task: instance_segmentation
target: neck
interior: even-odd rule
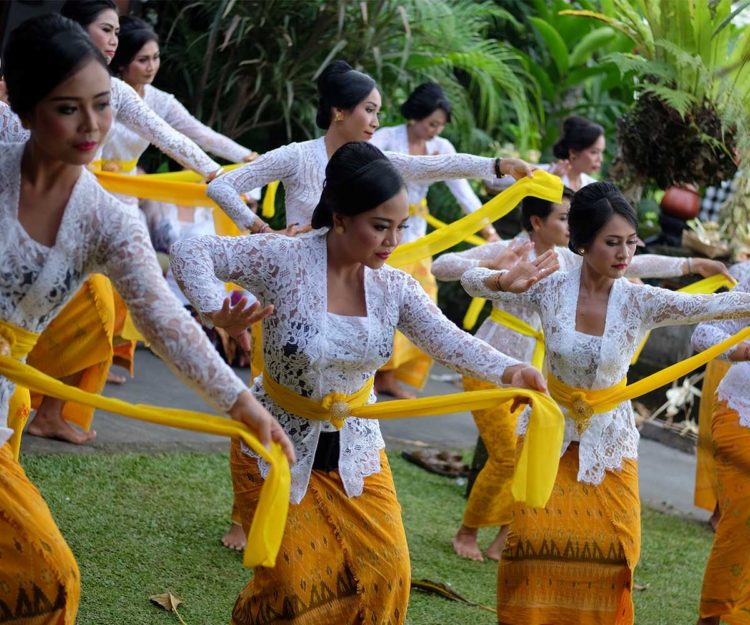
[[[590,265],[584,259],[581,272],[580,287],[580,291],[590,295],[607,295],[610,291],[614,283],[614,279],[604,275],[592,269]]]
[[[74,184],[81,172],[82,166],[68,164],[56,159],[51,159],[38,148],[33,139],[26,143],[22,159],[21,168],[22,177],[25,182],[33,187],[41,189],[49,189],[61,185],[70,185]]]
[[[534,245],[535,253],[537,257],[540,256],[546,252],[555,248],[553,244],[543,241],[532,232],[529,233],[529,238]]]
[[[141,98],[145,98],[145,85],[144,83],[140,83],[132,84],[128,83],[136,92]]]
[[[336,130],[335,122],[332,122],[325,135],[324,140],[328,157],[330,159],[337,150],[345,144],[349,142],[349,140]]]
[[[346,252],[343,247],[337,240],[341,236],[334,233],[331,228],[326,237],[327,255],[327,267],[328,273],[342,279],[352,278],[356,278],[363,267],[362,263],[353,260]]]
[[[413,126],[407,124],[406,128],[407,130],[407,135],[408,141],[410,145],[420,146],[424,146],[426,144],[426,140],[422,138],[416,137],[416,132]]]

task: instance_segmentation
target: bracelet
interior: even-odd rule
[[[497,178],[502,178],[504,174],[502,173],[501,168],[502,159],[498,157],[495,160],[494,166],[495,172]]]
[[[507,272],[505,271],[499,271],[497,275],[495,281],[496,287],[498,292],[504,292],[504,289],[502,288],[501,281],[500,283],[502,276]]]

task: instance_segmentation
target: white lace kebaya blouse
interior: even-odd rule
[[[747,391],[750,387],[750,361],[737,361],[732,363],[716,390],[718,399],[727,403],[730,408],[738,412],[740,425],[750,428],[750,395]],[[693,333],[692,340],[693,347],[697,350],[705,350],[728,338],[746,327],[750,321],[746,319],[736,319],[700,323]],[[733,291],[750,292],[750,261],[733,266],[729,272],[740,281]],[[721,358],[726,359],[738,346],[723,353]]]
[[[513,239],[494,242],[460,252],[443,254],[433,261],[432,272],[439,281],[458,281],[467,270],[480,266],[483,261],[495,259],[513,242],[528,241],[528,235],[522,232]],[[493,321],[488,316],[475,335],[505,353],[526,363],[530,363],[533,355],[536,342],[534,338],[525,336]],[[644,254],[634,256],[626,274],[630,278],[652,278],[671,277],[683,275],[686,258]],[[524,321],[536,330],[540,330],[541,322],[536,310],[528,308],[520,301],[491,301],[493,308],[506,311]],[[559,271],[565,272],[581,265],[583,259],[567,248],[555,247],[560,267]],[[528,259],[534,259],[536,255],[533,248]]]
[[[580,266],[565,272],[558,272],[532,286],[527,293],[519,294],[491,291],[482,281],[495,272],[482,268],[469,269],[460,280],[469,294],[495,301],[520,303],[538,313],[544,333],[548,366],[551,373],[567,385],[587,389],[601,389],[613,386],[626,376],[632,356],[646,333],[656,327],[695,323],[712,319],[729,319],[750,317],[750,293],[733,292],[716,295],[690,295],[644,285],[635,285],[623,277],[614,281],[609,297],[605,327],[603,336],[593,336],[575,330],[581,271]],[[636,459],[639,436],[630,402],[624,402],[611,411],[594,415],[587,430],[579,437],[573,419],[566,418],[563,454],[570,442],[580,440],[578,480],[597,485],[604,479],[605,471],[620,470],[624,459]],[[524,433],[526,424],[519,420],[519,432]]]
[[[239,227],[249,229],[258,218],[240,198],[240,194],[265,185],[273,180],[280,180],[284,186],[287,224],[307,225],[311,223],[312,214],[320,199],[328,160],[324,137],[313,140],[289,144],[268,152],[249,164],[218,177],[209,184],[207,194],[220,205]],[[455,178],[487,178],[494,175],[494,159],[463,154],[448,154],[432,156],[413,156],[386,151],[386,155],[407,183],[415,181],[433,182]]]
[[[141,97],[126,83],[118,78],[111,77],[111,105],[113,116],[113,122],[119,122],[146,139],[185,167],[206,177],[216,172],[221,166],[207,156],[195,143],[173,128],[146,105]],[[23,129],[18,118],[7,104],[0,102],[0,142],[9,143],[18,143],[27,141],[30,135],[28,130]],[[102,147],[107,141],[110,135],[101,142]],[[95,158],[101,158],[101,149]]]
[[[6,145],[0,155],[0,312],[1,319],[36,333],[41,332],[79,288],[90,273],[99,272],[107,275],[125,300],[136,324],[155,350],[179,376],[221,411],[227,411],[246,387],[222,360],[210,344],[201,328],[175,298],[163,278],[146,230],[135,210],[119,202],[101,187],[92,173],[83,168],[66,207],[54,246],[48,247],[31,238],[17,219],[21,176],[20,167],[24,144]],[[0,377],[0,446],[13,434],[7,426],[8,401],[15,387],[7,378]]]
[[[397,126],[380,128],[375,133],[370,142],[383,151],[396,152],[409,155],[407,124]],[[446,180],[446,184],[463,211],[468,214],[477,210],[482,204],[465,179]],[[418,215],[414,215],[409,218],[409,227],[402,238],[402,244],[416,240],[425,235],[427,224],[424,218]],[[441,137],[436,137],[426,142],[426,155],[456,154],[456,150],[451,142]],[[411,181],[406,184],[410,205],[416,205],[426,198],[430,186],[429,182]]]
[[[350,395],[360,389],[391,356],[395,329],[400,330],[421,349],[440,362],[465,374],[499,384],[506,367],[519,363],[460,330],[442,314],[412,277],[387,265],[377,270],[362,267],[368,316],[356,319],[327,313],[327,228],[298,237],[292,238],[270,234],[239,237],[204,236],[173,244],[171,270],[193,306],[203,313],[219,310],[226,295],[224,281],[232,282],[255,294],[263,305],[274,304],[274,313],[263,321],[265,367],[274,380],[302,396],[320,400],[333,391]],[[377,421],[348,417],[341,431],[339,469],[344,488],[349,497],[361,495],[365,477],[380,471],[380,450],[384,445]],[[294,444],[298,460],[292,467],[292,502],[300,503],[307,490],[320,431],[335,431],[330,423],[311,421],[283,411],[264,391],[263,376],[257,378],[252,391],[279,421]],[[267,475],[268,466],[259,460],[262,475]]]

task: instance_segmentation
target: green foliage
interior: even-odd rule
[[[383,124],[399,123],[398,106],[415,85],[426,80],[439,81],[453,102],[455,115],[449,131],[465,151],[479,151],[489,143],[491,137],[475,128],[489,128],[500,139],[507,139],[506,126],[521,143],[534,141],[538,126],[535,85],[512,48],[486,34],[495,20],[513,24],[513,16],[489,2],[463,2],[459,0],[374,0],[363,4],[341,0],[266,0],[262,2],[238,2],[234,0],[199,0],[189,3],[156,3],[152,16],[162,37],[166,69],[170,72],[163,82],[181,99],[191,102],[193,111],[210,125],[260,150],[315,136],[316,78],[328,62],[339,57],[368,72],[378,81],[383,98]]]

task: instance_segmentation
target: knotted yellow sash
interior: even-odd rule
[[[554,202],[560,202],[562,197],[562,180],[542,170],[535,170],[532,176],[522,178],[493,198],[478,210],[454,222],[436,230],[417,240],[398,247],[389,258],[389,264],[395,267],[400,267],[439,253],[466,239],[469,235],[473,234],[509,213],[525,197],[530,195]]]
[[[31,352],[40,335],[29,331],[8,322],[0,320],[0,356],[21,360]],[[9,442],[15,460],[19,457],[22,431],[29,417],[31,405],[30,393],[27,388],[17,386],[9,401],[8,416],[8,427],[14,431]]]
[[[237,437],[270,465],[269,473],[261,490],[258,506],[248,536],[244,559],[245,566],[274,566],[285,527],[289,502],[290,474],[288,463],[280,446],[274,443],[270,450],[266,449],[248,429],[245,425],[230,419],[192,411],[130,403],[89,393],[62,383],[19,361],[29,347],[29,342],[36,336],[6,322],[0,322],[0,374],[17,384],[17,392],[25,393],[28,402],[28,389],[64,400],[90,405],[136,419],[166,426],[228,437]]]
[[[549,372],[547,380],[549,390],[552,397],[560,404],[567,408],[571,417],[575,421],[577,430],[580,436],[587,429],[593,415],[605,411],[599,407],[606,404],[610,397],[626,388],[627,382],[625,378],[615,385],[602,389],[584,389],[567,385]]]
[[[532,360],[532,365],[541,371],[544,363],[545,351],[544,334],[541,329],[537,330],[529,324],[518,317],[500,309],[493,308],[490,318],[494,322],[504,326],[522,335],[535,338],[535,345]]]

